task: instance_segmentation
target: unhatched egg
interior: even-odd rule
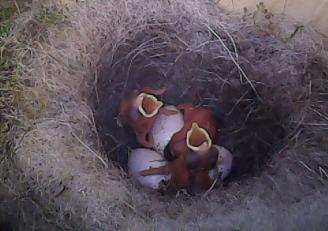
[[[230,174],[232,165],[233,157],[232,153],[230,151],[223,147],[218,145],[213,145],[219,152],[218,156],[217,167],[209,171],[209,176],[213,179],[217,177],[219,173],[221,180],[225,179],[229,174]]]
[[[159,114],[150,132],[150,133],[153,138],[154,142],[154,146],[153,148],[158,152],[162,154],[163,154],[164,150],[166,146],[170,141],[173,135],[177,132],[182,128],[184,124],[183,117],[182,113],[173,106],[167,106],[164,108],[166,108],[170,110],[176,110],[177,112],[176,114],[170,115]]]
[[[167,164],[167,161],[163,159],[163,157],[158,153],[152,150],[143,148],[139,148],[131,151],[128,161],[128,171],[129,175],[132,179],[140,184],[145,187],[153,189],[158,189],[162,181],[166,181],[170,179],[170,176],[166,175],[158,175],[142,176],[138,173],[141,171],[153,167],[159,167]]]

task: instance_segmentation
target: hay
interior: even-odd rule
[[[15,29],[15,38],[32,52],[22,80],[27,81],[30,91],[38,104],[45,105],[36,110],[27,110],[32,106],[24,103],[20,107],[22,114],[20,118],[30,129],[22,134],[17,133],[14,164],[2,169],[14,168],[7,175],[6,185],[11,181],[25,184],[22,190],[12,184],[9,188],[19,195],[26,195],[37,204],[47,224],[54,224],[57,229],[88,230],[174,230],[178,229],[231,230],[288,230],[317,229],[328,226],[326,219],[327,191],[327,174],[328,162],[323,138],[327,133],[327,106],[323,103],[326,99],[327,79],[321,63],[325,60],[317,53],[322,50],[320,37],[308,28],[286,40],[294,31],[294,24],[282,16],[272,18],[273,23],[257,17],[254,24],[252,15],[243,17],[228,15],[211,2],[185,1],[112,1],[97,0],[90,2],[73,3],[69,1],[63,1],[46,7],[61,13],[64,17],[42,17],[37,20],[28,13],[22,14]],[[118,142],[115,130],[111,130],[115,109],[104,120],[97,116],[102,105],[114,107],[120,93],[138,82],[136,66],[142,67],[150,61],[160,78],[171,84],[171,92],[166,96],[168,102],[173,102],[185,92],[173,90],[197,84],[193,91],[200,94],[186,96],[185,100],[192,100],[196,103],[221,104],[223,109],[217,112],[226,116],[228,121],[223,130],[227,136],[239,126],[244,132],[237,132],[235,137],[218,141],[234,148],[236,139],[248,138],[241,142],[243,148],[235,148],[243,164],[253,162],[255,157],[262,159],[252,166],[236,173],[236,178],[227,185],[202,197],[192,197],[181,195],[176,198],[158,195],[131,185],[124,172],[106,159],[105,153],[119,162],[125,162],[110,154],[125,152],[125,132]],[[273,138],[264,152],[259,145],[247,150],[245,144],[256,141],[260,137],[267,141]],[[102,140],[105,132],[100,129],[109,122],[108,129],[115,135],[109,140]],[[270,129],[282,128],[284,134],[261,132],[264,125]],[[250,122],[240,126],[243,119],[248,117]],[[250,153],[243,159],[244,154],[256,150],[256,155]],[[202,89],[210,83],[211,89]],[[36,225],[22,219],[27,225]],[[247,133],[247,129],[253,129],[251,134]]]

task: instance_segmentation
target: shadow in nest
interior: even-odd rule
[[[131,40],[127,41],[116,49],[114,54],[107,52],[106,57],[114,57],[110,60],[104,59],[98,69],[98,77],[97,90],[94,97],[94,112],[97,129],[105,151],[109,159],[126,170],[128,150],[139,147],[131,130],[119,126],[116,119],[118,112],[119,102],[123,94],[131,90],[145,85],[155,87],[165,85],[167,90],[161,99],[167,104],[177,104],[191,102],[196,105],[209,105],[215,113],[220,123],[220,129],[218,138],[215,143],[224,146],[232,151],[235,159],[231,176],[226,180],[228,181],[245,174],[257,174],[263,169],[274,154],[278,150],[284,145],[285,130],[284,126],[286,115],[279,101],[272,100],[272,95],[266,94],[273,91],[270,86],[257,82],[256,71],[245,65],[241,64],[253,86],[241,75],[240,71],[232,61],[231,57],[217,40],[206,31],[203,36],[208,42],[203,45],[195,45],[193,49],[181,43],[181,36],[167,28],[157,27],[140,32]],[[193,36],[185,35],[185,42],[189,38]]]

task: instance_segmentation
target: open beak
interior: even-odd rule
[[[142,93],[138,95],[136,102],[139,111],[144,117],[149,118],[150,118],[156,115],[159,111],[159,110],[163,105],[164,104],[155,97],[155,96],[145,93]]]
[[[199,127],[197,123],[193,123],[191,129],[188,130],[186,140],[187,145],[191,150],[196,151],[206,151],[211,147],[212,143],[212,141],[207,131],[203,128]]]

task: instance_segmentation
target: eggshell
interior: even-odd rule
[[[214,168],[210,170],[209,170],[208,174],[211,179],[214,180],[219,176],[218,168],[216,167]]]
[[[169,142],[174,134],[180,130],[183,126],[184,124],[183,117],[182,113],[173,106],[166,106],[168,109],[177,111],[177,113],[173,115],[168,115],[160,114],[158,115],[150,132],[153,138],[154,142],[154,149],[162,155],[166,146]]]
[[[222,146],[214,145],[213,146],[218,149],[219,153],[218,158],[217,167],[209,171],[209,176],[213,179],[215,179],[218,175],[219,173],[221,176],[221,180],[225,179],[230,173],[231,171],[233,156],[231,152]]]
[[[158,189],[161,181],[163,180],[165,181],[170,179],[170,176],[160,175],[142,176],[138,173],[141,171],[153,167],[158,167],[167,164],[167,161],[158,153],[152,150],[143,148],[139,148],[131,151],[128,161],[128,172],[130,177],[136,182],[140,184],[145,187],[153,189]]]

